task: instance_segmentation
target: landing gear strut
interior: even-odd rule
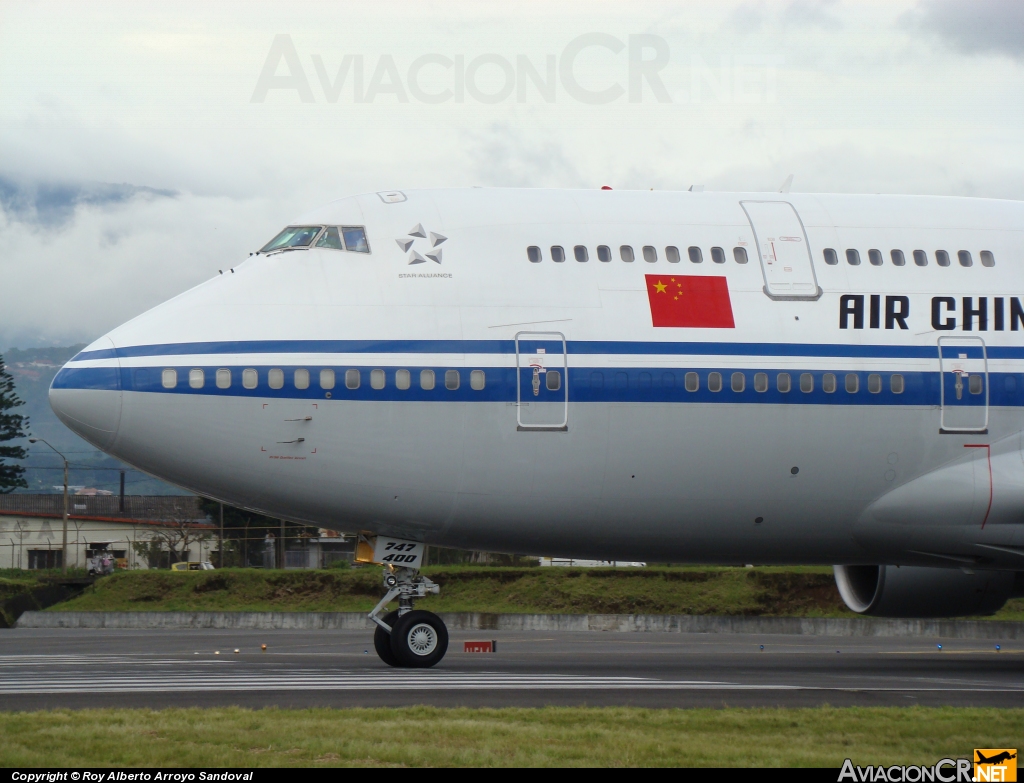
[[[438,663],[445,655],[448,645],[448,631],[442,620],[434,613],[413,609],[413,601],[429,594],[439,594],[439,586],[413,568],[390,565],[384,567],[383,580],[387,592],[368,617],[377,625],[374,636],[375,649],[382,661],[391,666],[411,668],[429,668]],[[399,601],[399,609],[379,618],[378,613],[397,597]]]

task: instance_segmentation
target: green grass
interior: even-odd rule
[[[628,569],[433,567],[424,571],[442,586],[441,593],[418,602],[418,607],[435,611],[578,613],[656,613],[831,616],[850,614],[843,608],[829,569],[658,568]],[[77,598],[56,606],[52,610],[111,611],[369,611],[383,593],[377,567],[347,570],[313,571],[273,571],[230,569],[213,572],[174,573],[167,571],[125,572],[101,580]]]
[[[859,708],[658,710],[630,708],[451,709],[414,707],[373,709],[248,710],[235,708],[144,710],[62,710],[0,714],[0,767],[183,766],[193,767],[356,766],[838,766],[848,757],[857,765],[932,764],[944,757],[970,757],[973,747],[1018,747],[1024,732],[1024,710],[956,708]]]
[[[663,614],[848,617],[856,616],[844,608],[829,568],[678,568],[656,567],[634,569],[432,567],[424,571],[442,586],[440,596],[431,596],[416,603],[421,608],[439,612]],[[382,595],[379,568],[368,567],[345,570],[297,571],[270,571],[243,569],[180,573],[165,571],[124,572],[102,579],[78,597],[50,608],[58,611],[369,611]],[[1024,619],[1024,599],[1011,602],[995,619]]]

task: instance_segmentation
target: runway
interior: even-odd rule
[[[1024,641],[1007,641],[998,652],[993,641],[957,640],[657,633],[453,632],[448,656],[432,670],[396,670],[383,665],[373,651],[370,634],[363,631],[295,631],[15,629],[0,631],[0,709],[17,710],[63,707],[139,706],[143,707],[237,705],[253,707],[376,706],[420,704],[462,706],[625,705],[654,707],[743,706],[890,705],[1018,706],[1024,702]],[[495,638],[498,653],[464,653],[464,641]]]

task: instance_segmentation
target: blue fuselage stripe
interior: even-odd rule
[[[370,341],[336,340],[270,340],[180,343],[125,347],[81,352],[72,361],[165,356],[252,354],[416,354],[515,354],[516,345],[514,340],[392,340]],[[662,355],[790,357],[889,358],[937,358],[937,346],[874,345],[796,343],[686,342],[629,341],[568,341],[567,350],[572,355]],[[986,355],[993,359],[1024,359],[1024,346],[988,346]],[[555,342],[532,340],[520,342],[520,352],[534,345],[560,345]]]

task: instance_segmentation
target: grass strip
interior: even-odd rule
[[[432,567],[424,571],[442,587],[440,596],[430,596],[417,603],[418,608],[437,612],[647,614],[833,617],[854,617],[841,602],[830,568],[763,568],[653,567],[632,569]],[[119,573],[100,580],[79,597],[51,608],[56,611],[369,611],[382,594],[378,568],[320,571],[227,569],[211,572],[136,571]],[[1024,599],[1013,600],[993,619],[1024,619]]]
[[[969,757],[974,747],[1018,747],[1024,732],[1024,709],[948,708],[657,709],[613,708],[472,709],[419,707],[410,708],[265,710],[234,708],[56,710],[0,714],[0,766],[170,766],[193,767],[358,766],[839,766],[849,757],[858,765],[931,764],[944,757]]]

